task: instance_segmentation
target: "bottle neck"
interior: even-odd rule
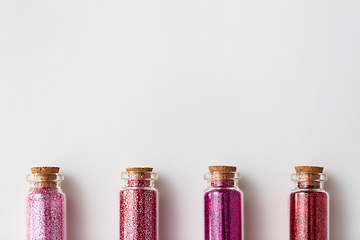
[[[61,182],[63,181],[64,177],[62,174],[58,173],[39,173],[37,174],[29,174],[27,177],[27,181],[30,182],[30,188],[32,189],[47,188],[60,189],[61,187]]]
[[[222,180],[211,180],[209,181],[209,185],[212,187],[237,187],[237,181],[236,181],[232,179],[224,179]]]
[[[56,182],[34,182],[36,183],[31,183],[30,185],[30,189],[37,189],[48,188],[57,189],[61,189],[61,184]]]
[[[234,187],[238,187],[238,181],[241,177],[239,173],[235,172],[210,172],[205,174],[205,178],[208,182],[208,186],[211,187],[219,187],[223,188]]]
[[[324,182],[325,182],[327,178],[325,174],[321,173],[294,173],[296,174],[292,174],[291,178],[295,183],[295,189],[318,189],[320,190],[324,188]]]
[[[148,180],[136,179],[132,179],[130,180],[126,180],[125,182],[125,186],[128,187],[154,187],[154,180]]]
[[[299,189],[323,189],[324,187],[324,183],[322,182],[308,182],[298,181],[300,182],[295,183],[295,187]]]
[[[122,179],[126,180],[125,181],[125,187],[154,187],[154,183],[157,178],[157,174],[152,172],[135,172],[131,171],[129,172],[123,172],[122,175]]]

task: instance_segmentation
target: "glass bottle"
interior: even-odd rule
[[[124,171],[121,178],[125,180],[125,187],[120,192],[120,240],[158,240],[158,191],[154,186],[154,182],[157,178],[157,174],[151,171],[154,169],[147,167],[134,167],[132,168],[127,168],[125,173]]]
[[[63,175],[59,173],[59,167],[31,167],[32,174],[27,175],[27,181],[30,182],[30,190],[26,198],[26,222],[27,226],[26,231],[26,240],[66,240],[66,200],[65,195],[62,191],[61,187],[61,183],[64,179]]]
[[[240,173],[236,173],[236,167],[232,166],[210,166],[209,168],[210,172],[205,174],[205,178],[208,182],[208,187],[205,191],[204,197],[205,229],[205,240],[244,240],[243,221],[243,194],[237,184],[238,180],[241,178]]]
[[[290,240],[329,240],[329,194],[324,189],[324,183],[327,178],[325,174],[323,174],[323,167],[309,166],[295,166],[296,173],[292,174],[291,178],[295,183],[295,187],[290,194]]]

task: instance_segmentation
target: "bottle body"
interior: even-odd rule
[[[223,174],[209,173],[205,178],[209,181],[209,185],[204,194],[204,205],[205,227],[205,240],[243,240],[243,196],[242,192],[237,185],[237,181],[241,176],[237,173],[233,172],[233,173],[226,173],[228,177],[224,179],[216,180],[216,176],[223,175]]]
[[[242,240],[242,207],[242,194],[240,190],[234,189],[214,189],[206,192],[204,197],[205,211],[205,240]]]
[[[290,194],[290,240],[329,240],[329,195],[323,188],[323,183],[326,179],[326,175],[319,173],[299,173],[297,174],[293,174],[293,179],[296,183],[295,189]]]
[[[328,193],[321,191],[307,190],[305,191],[295,191],[290,194],[290,240],[328,240]]]
[[[62,174],[54,173],[38,173],[34,174],[28,175],[28,181],[30,180],[31,184],[31,188],[26,197],[26,240],[66,240],[66,197],[60,187],[60,182],[63,178]],[[47,180],[52,179],[51,182]]]
[[[155,173],[145,172],[139,172],[128,171],[122,175],[126,182],[126,186],[120,191],[120,240],[158,240],[158,192],[153,183],[157,176]]]

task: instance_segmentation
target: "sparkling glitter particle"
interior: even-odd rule
[[[290,240],[328,240],[327,232],[328,234],[328,206],[327,208],[328,197],[325,192],[308,190],[309,191],[297,191],[290,194]]]
[[[242,240],[241,205],[241,194],[238,190],[222,188],[224,189],[216,189],[206,192],[204,197],[205,203],[205,240]]]
[[[120,240],[157,240],[157,191],[153,189],[140,188],[149,186],[149,181],[145,180],[133,180],[129,181],[127,185],[135,188],[130,188],[124,189],[120,191]]]
[[[65,196],[55,188],[44,188],[34,188],[32,192],[27,195],[26,203],[27,235],[27,240],[65,240]]]

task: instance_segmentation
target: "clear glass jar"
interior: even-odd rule
[[[125,181],[125,187],[120,192],[120,240],[158,240],[158,191],[154,186],[154,182],[158,177],[156,173],[152,172],[152,168],[144,167],[135,167],[133,168],[127,168],[125,172],[122,173],[122,177]]]
[[[295,187],[290,194],[290,240],[329,240],[329,194],[324,189],[324,183],[327,178],[325,174],[323,174],[323,167],[307,166],[296,166],[296,173],[291,175],[291,179],[295,182]]]
[[[26,222],[27,226],[26,231],[27,240],[66,240],[66,198],[61,188],[61,183],[64,179],[63,175],[59,173],[59,167],[35,167],[31,168],[32,174],[27,175],[27,181],[30,182],[30,190],[26,198]]]
[[[208,187],[205,191],[204,196],[205,233],[205,240],[244,240],[243,221],[243,194],[237,184],[239,179],[241,179],[240,173],[236,173],[236,167],[232,166],[210,166],[209,168],[210,172],[205,174],[205,178],[208,182]]]

